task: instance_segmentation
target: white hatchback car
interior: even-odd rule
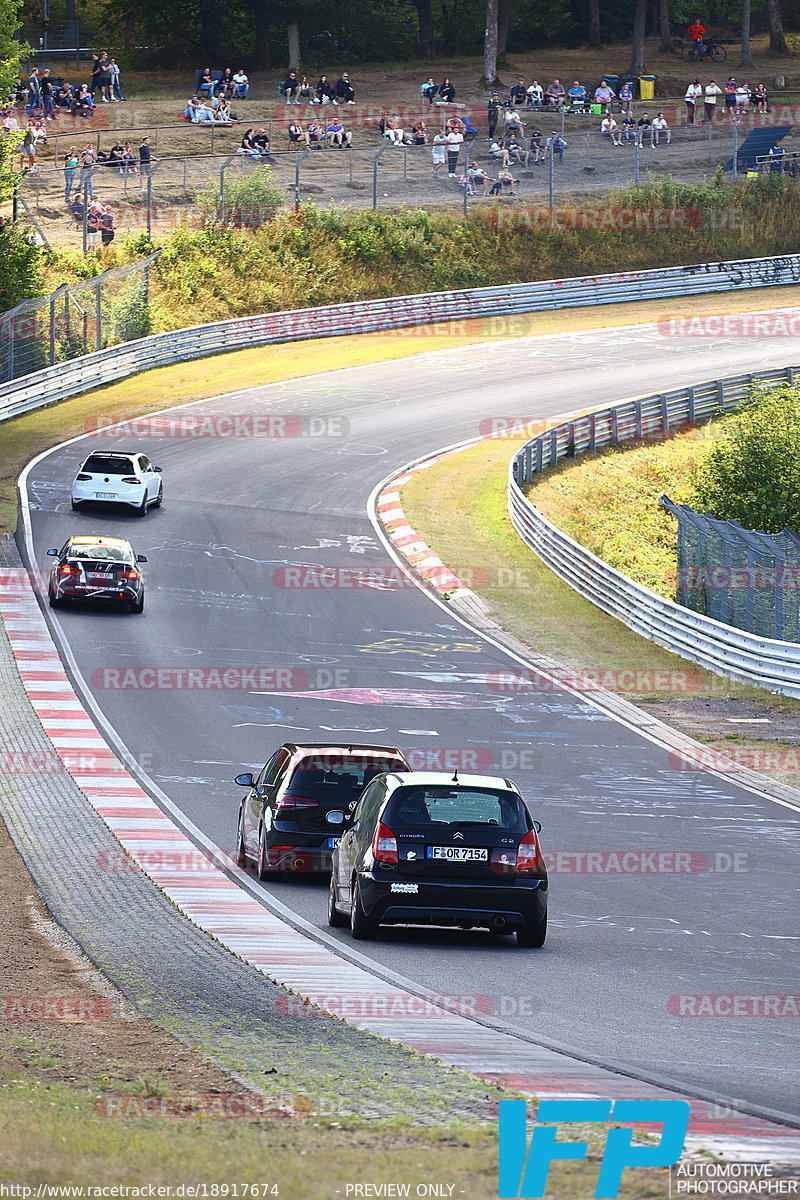
[[[144,516],[149,506],[160,507],[163,499],[163,486],[161,478],[161,468],[153,465],[144,453],[139,452],[95,451],[83,463],[72,486],[71,495],[72,509],[76,511],[85,505],[106,504],[124,505],[134,509],[137,515]]]

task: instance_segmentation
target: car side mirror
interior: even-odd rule
[[[52,548],[47,550],[47,555],[50,556],[57,556],[58,554],[58,550],[54,548]]]
[[[237,775],[234,780],[237,785],[250,788],[254,786],[254,779],[252,773],[248,772]]]
[[[540,822],[534,819],[533,824],[534,829],[537,834],[541,832],[542,827]]]
[[[160,466],[156,466],[153,468],[156,473],[162,473],[162,469]]]
[[[139,563],[145,563],[148,561],[146,556],[137,553],[136,560]]]

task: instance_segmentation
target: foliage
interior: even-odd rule
[[[256,165],[249,169],[246,165],[239,171],[225,171],[223,181],[216,179],[202,192],[198,194],[198,202],[207,219],[240,228],[256,229],[272,218],[277,210],[285,201],[282,186],[268,165]]]
[[[133,283],[129,284],[121,296],[112,305],[110,315],[111,334],[106,340],[107,346],[148,336],[152,331],[152,320],[144,287],[140,279],[135,279]]]
[[[677,434],[662,442],[633,443],[563,461],[558,466],[545,472],[532,486],[528,495],[549,520],[614,567],[668,599],[674,598],[677,552],[677,524],[658,503],[661,495],[667,493],[676,503],[690,503],[693,473],[713,443],[709,436],[717,425],[708,425]]]
[[[25,44],[17,42],[14,36],[20,25],[19,14],[22,0],[0,0],[0,97],[4,102],[19,73],[20,64],[29,48]],[[3,136],[0,142],[0,203],[13,195],[21,174],[14,166],[16,147],[21,139],[19,135]],[[0,291],[4,285],[0,283]]]
[[[26,229],[10,224],[0,227],[0,312],[10,309],[23,300],[39,295],[42,290],[40,271],[42,259],[42,251],[31,239]]]
[[[720,438],[698,471],[690,504],[720,520],[735,520],[749,529],[777,533],[787,527],[800,535],[800,387],[786,385],[778,388],[755,387],[745,408],[723,420]]]

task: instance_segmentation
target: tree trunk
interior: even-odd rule
[[[589,0],[589,42],[591,46],[598,48],[601,46],[600,3],[600,0]]]
[[[636,0],[635,8],[631,60],[629,74],[638,75],[644,73],[645,65],[645,34],[648,0]]]
[[[498,0],[498,64],[502,67],[507,66],[507,50],[510,10],[510,0]]]
[[[768,53],[773,56],[781,56],[790,53],[784,34],[780,4],[780,0],[767,0],[767,14],[770,40]]]
[[[669,10],[669,0],[658,0],[658,19],[660,43],[660,50],[665,53],[672,53],[673,49]]]
[[[486,7],[486,21],[484,42],[483,75],[480,81],[482,87],[495,87],[500,83],[497,74],[498,44],[498,12],[499,0],[487,0]]]
[[[434,57],[434,22],[432,4],[432,0],[415,0],[418,17],[419,41],[419,53],[421,58],[430,59]]]
[[[743,0],[741,24],[741,58],[740,65],[744,67],[754,67],[750,40],[751,34],[751,0]]]
[[[289,69],[293,69],[299,73],[302,69],[302,63],[300,47],[300,41],[299,24],[296,18],[288,21],[287,26]]]
[[[254,51],[254,66],[258,69],[265,69],[269,64],[269,42],[268,33],[269,23],[266,0],[252,0],[251,9],[253,21],[254,39],[255,44]]]

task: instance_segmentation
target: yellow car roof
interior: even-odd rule
[[[84,536],[74,536],[69,540],[74,544],[99,545],[106,545],[124,547],[131,545],[126,539],[104,536],[99,536],[93,537],[82,535]]]

